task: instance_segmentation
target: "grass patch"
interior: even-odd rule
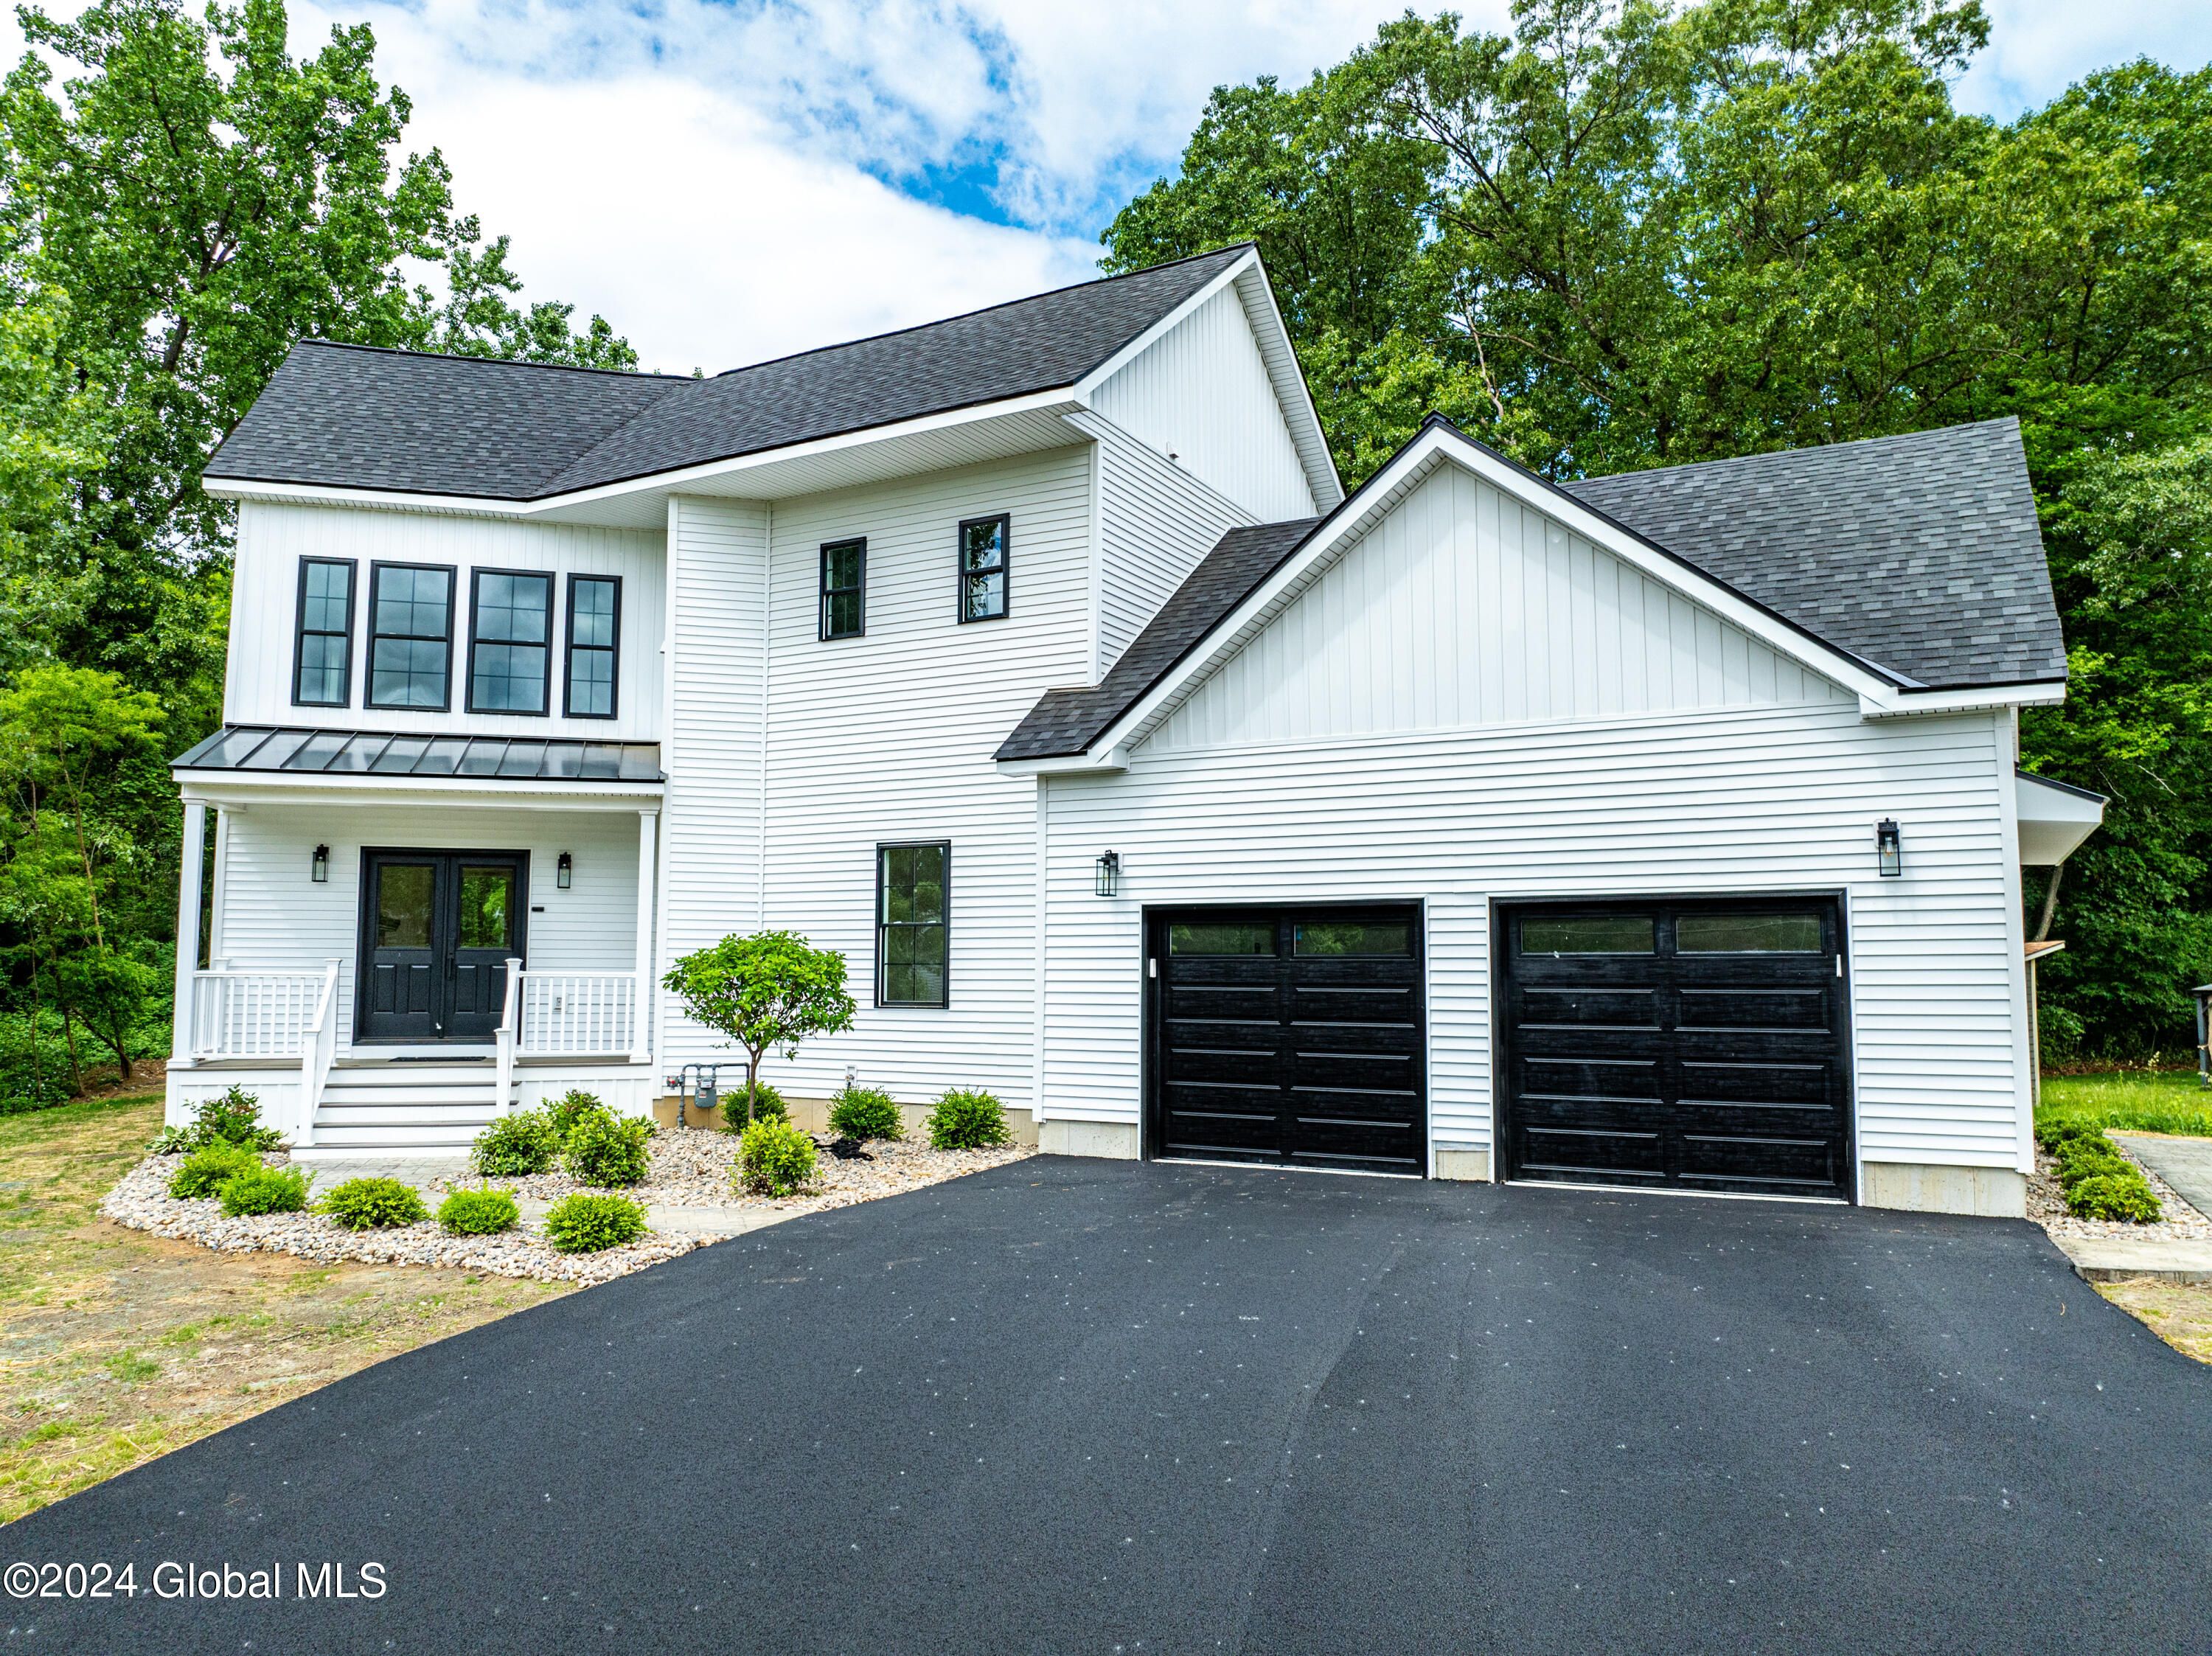
[[[2212,1090],[2205,1088],[2194,1071],[2136,1071],[2043,1078],[2042,1102],[2036,1113],[2039,1127],[2064,1119],[2105,1129],[2212,1137]]]

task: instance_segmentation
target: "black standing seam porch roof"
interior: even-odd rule
[[[434,735],[299,727],[231,725],[220,730],[173,761],[173,769],[254,773],[447,777],[654,784],[664,780],[658,744],[550,738]]]

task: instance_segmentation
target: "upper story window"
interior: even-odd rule
[[[962,622],[1006,617],[1009,611],[1009,517],[1003,515],[962,521],[958,528],[958,620]]]
[[[479,568],[473,578],[468,710],[472,713],[545,715],[550,707],[552,575]]]
[[[614,718],[617,713],[617,666],[621,582],[617,578],[574,576],[569,577],[567,666],[564,713],[572,718]]]
[[[355,561],[308,558],[301,560],[296,618],[295,670],[292,700],[295,705],[339,707],[350,704],[350,649],[356,568]]]
[[[948,962],[949,842],[882,845],[878,847],[878,917],[877,998],[878,1005],[946,1006],[949,1003]]]
[[[866,543],[865,538],[824,543],[820,549],[820,637],[823,640],[861,635],[865,628],[865,582]]]
[[[445,711],[449,704],[449,669],[456,572],[452,567],[380,564],[373,565],[368,707]]]

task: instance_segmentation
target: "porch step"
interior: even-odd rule
[[[357,1086],[331,1082],[325,1086],[322,1096],[323,1107],[344,1107],[383,1109],[416,1106],[451,1104],[471,1106],[489,1113],[495,1099],[495,1087],[489,1077],[471,1086],[422,1082],[406,1085]]]
[[[408,1150],[452,1153],[465,1151],[496,1114],[495,1070],[489,1064],[392,1063],[332,1068],[315,1114],[314,1143],[306,1153],[306,1159],[378,1151]]]

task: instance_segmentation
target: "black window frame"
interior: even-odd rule
[[[301,559],[295,604],[295,652],[292,675],[290,705],[297,707],[349,707],[352,701],[351,650],[358,596],[358,560],[305,555]],[[304,624],[308,567],[318,565],[344,568],[347,572],[343,664],[341,670],[343,687],[340,698],[335,701],[303,699],[300,693],[303,663],[304,641],[309,632]],[[326,628],[313,630],[318,637],[339,636]]]
[[[464,708],[470,715],[535,718],[551,717],[550,675],[556,651],[555,624],[555,597],[557,578],[556,572],[492,566],[471,566]],[[544,629],[544,667],[541,678],[541,707],[534,713],[525,709],[479,707],[475,704],[476,651],[479,642],[511,643],[514,640],[480,640],[477,636],[482,580],[487,574],[540,579],[545,582]]]
[[[951,990],[951,840],[939,839],[878,842],[874,848],[875,880],[874,932],[874,1005],[879,1009],[940,1010],[949,1008]],[[885,993],[888,961],[885,934],[892,923],[885,919],[885,876],[889,851],[935,848],[943,853],[943,919],[938,923],[945,938],[942,997],[935,1001],[887,999]]]
[[[459,566],[404,561],[375,561],[371,563],[371,589],[368,596],[364,674],[363,707],[399,712],[451,712],[452,660],[455,615],[459,608]],[[385,571],[398,569],[445,573],[449,580],[446,628],[441,641],[446,651],[441,701],[434,707],[415,703],[385,703],[375,701],[375,645],[380,638],[404,639],[412,641],[426,641],[430,635],[382,634],[378,630],[377,617],[381,579]]]
[[[817,619],[820,642],[865,636],[867,543],[866,536],[843,538],[819,544]],[[854,586],[832,589],[829,584],[830,553],[856,548],[859,555],[858,580]],[[849,594],[855,597],[859,623],[850,631],[830,632],[830,628],[831,598]]]
[[[1001,513],[960,520],[956,531],[956,621],[962,624],[1005,619],[1011,616],[1011,513]],[[973,525],[997,525],[999,532],[999,557],[996,569],[971,573],[967,567],[967,532]],[[995,573],[1000,577],[1000,607],[996,612],[984,615],[969,615],[967,604],[968,583],[977,576]]]
[[[567,598],[563,625],[563,682],[562,716],[568,719],[614,719],[619,716],[620,652],[623,593],[622,577],[586,573],[571,573],[568,577]],[[609,583],[614,587],[611,644],[604,648],[610,659],[610,709],[604,713],[575,712],[573,704],[574,654],[578,647],[574,640],[575,597],[578,584],[588,581]],[[580,646],[596,652],[604,646]]]

